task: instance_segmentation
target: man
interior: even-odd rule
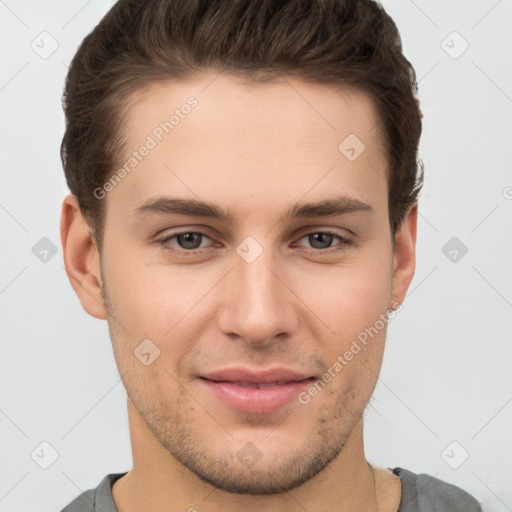
[[[120,0],[85,39],[71,65],[65,89],[66,131],[61,152],[71,194],[63,202],[61,230],[65,264],[72,285],[87,313],[108,321],[116,362],[128,395],[128,409],[134,468],[127,473],[107,475],[98,486],[75,499],[64,511],[334,511],[480,511],[477,501],[459,487],[400,468],[379,468],[365,461],[362,415],[375,387],[382,360],[388,319],[398,311],[414,274],[417,204],[423,174],[416,154],[422,127],[413,68],[403,55],[397,29],[380,5],[371,0],[207,0],[154,0],[142,2]]]

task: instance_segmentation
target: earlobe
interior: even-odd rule
[[[86,312],[97,319],[106,319],[106,314],[101,293],[101,279],[99,255],[95,242],[80,211],[77,199],[74,195],[69,195],[63,200],[60,229],[65,268],[70,282],[82,305]]]
[[[416,258],[415,257],[418,207],[416,203],[409,207],[395,235],[395,246],[393,262],[392,295],[391,308],[393,304],[401,303],[404,301],[407,291],[414,275]]]

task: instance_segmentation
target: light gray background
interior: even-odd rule
[[[405,51],[417,71],[425,123],[420,152],[426,168],[426,181],[421,199],[416,274],[402,312],[391,322],[382,374],[365,416],[366,451],[369,461],[387,467],[401,466],[416,472],[425,472],[465,488],[482,502],[485,511],[512,511],[512,261],[512,2],[508,0],[387,0],[383,2],[401,30]],[[1,126],[1,162],[0,217],[2,240],[0,275],[1,346],[0,363],[0,512],[59,510],[81,491],[96,486],[106,473],[130,470],[131,457],[124,390],[113,359],[106,323],[90,318],[82,309],[64,273],[59,237],[60,207],[66,188],[58,152],[65,124],[60,101],[67,65],[81,41],[113,3],[104,0],[43,2],[0,0],[0,31],[2,54],[0,82]],[[48,237],[59,249],[55,256],[42,263],[31,250],[42,237]],[[441,250],[454,235],[469,249],[454,263]],[[30,45],[49,51],[52,44],[45,31],[59,43],[55,52],[44,60]],[[37,464],[51,461],[51,449],[39,443],[48,442],[60,455],[47,470]],[[453,31],[469,42],[469,49],[454,59],[464,42]],[[458,465],[467,451],[469,457],[457,470],[449,467]]]

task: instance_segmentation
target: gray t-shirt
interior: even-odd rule
[[[461,488],[438,479],[426,474],[417,474],[402,468],[397,467],[392,470],[394,474],[400,477],[402,484],[402,497],[398,512],[483,512],[477,500]],[[89,490],[80,495],[60,512],[118,512],[112,497],[112,484],[127,473],[116,473],[105,476],[96,489]]]

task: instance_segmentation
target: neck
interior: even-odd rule
[[[362,510],[373,512],[379,512],[375,475],[365,458],[363,440],[363,426],[362,419],[355,425],[338,456],[323,470],[314,477],[300,486],[285,493],[269,495],[247,495],[227,493],[204,482],[174,458],[158,441],[128,398],[128,410],[133,458],[133,469],[113,485],[113,497],[119,512],[131,510],[147,510],[153,512],[164,512],[206,510],[210,512],[227,512],[243,510],[250,512],[304,511],[315,512],[334,510],[341,512],[354,512]],[[377,483],[383,478],[379,472]]]

